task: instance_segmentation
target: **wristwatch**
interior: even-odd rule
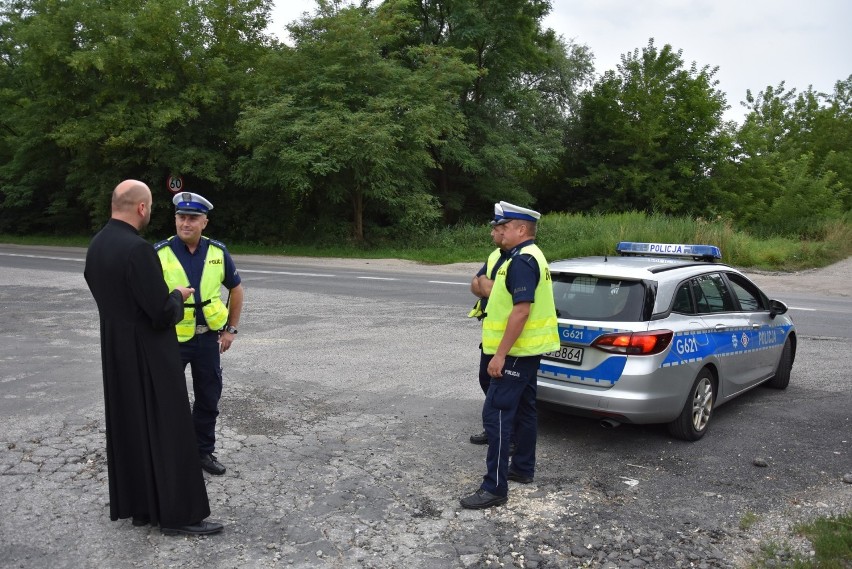
[[[235,327],[230,325],[226,325],[223,329],[223,331],[226,331],[232,334],[237,334],[239,330]]]

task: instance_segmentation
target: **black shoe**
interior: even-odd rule
[[[522,475],[517,473],[510,470],[507,475],[507,479],[511,481],[517,482],[523,484],[528,484],[533,482],[533,477],[527,476]]]
[[[176,527],[161,527],[161,533],[165,535],[176,535],[180,534],[189,535],[208,535],[217,533],[223,531],[223,524],[217,522],[202,521],[191,525]]]
[[[501,505],[507,502],[509,496],[497,496],[481,488],[470,496],[461,499],[460,503],[463,508],[470,509],[483,509]]]
[[[210,454],[200,455],[201,467],[207,472],[214,475],[221,475],[226,472],[226,468],[220,463],[214,455]]]
[[[132,525],[135,527],[140,527],[148,525],[150,522],[150,516],[132,516]]]
[[[472,444],[483,445],[487,444],[488,442],[487,436],[484,430],[480,433],[476,434],[470,436],[470,441]]]

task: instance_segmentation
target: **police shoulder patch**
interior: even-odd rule
[[[227,249],[225,244],[219,241],[213,239],[209,239],[209,244],[214,245],[219,248],[225,250]]]
[[[533,255],[528,253],[521,253],[516,256],[517,260],[522,260],[531,267],[538,268],[538,263]]]

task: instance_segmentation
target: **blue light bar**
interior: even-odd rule
[[[676,244],[654,243],[624,242],[619,242],[616,248],[617,253],[621,255],[656,256],[694,258],[698,258],[706,260],[719,260],[722,258],[720,249],[716,246],[696,244]]]

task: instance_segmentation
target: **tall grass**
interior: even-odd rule
[[[757,238],[745,232],[737,231],[726,221],[679,218],[635,212],[617,214],[597,215],[577,215],[557,214],[545,216],[540,223],[538,241],[550,258],[571,257],[589,255],[613,254],[616,242],[623,241],[712,244],[721,248],[724,262],[738,266],[781,270],[795,270],[826,265],[852,255],[852,226],[836,221],[827,225],[822,232],[825,237],[822,241],[805,241],[789,237]]]
[[[791,271],[824,266],[852,256],[852,224],[848,219],[825,222],[822,227],[813,228],[811,234],[820,236],[820,240],[805,240],[787,236],[759,237],[735,229],[724,219],[706,220],[629,212],[614,214],[546,214],[539,223],[537,240],[549,260],[592,255],[614,254],[616,244],[621,241],[712,244],[721,248],[724,262],[735,266],[768,270]],[[228,242],[229,249],[235,253],[326,257],[397,258],[435,264],[483,261],[492,247],[489,224],[468,224],[433,230],[413,237],[401,237],[367,245],[345,241],[332,245],[299,244],[265,245]],[[0,235],[0,242],[37,244],[86,245],[89,239],[67,238],[13,237]]]
[[[614,254],[616,244],[620,241],[671,243],[695,243],[716,245],[722,250],[723,262],[737,266],[770,270],[792,271],[824,266],[846,258],[852,254],[852,225],[841,221],[827,223],[821,230],[822,240],[812,241],[780,236],[760,238],[735,229],[726,220],[704,220],[629,212],[603,215],[569,214],[550,214],[543,216],[539,223],[537,241],[550,260],[584,256]],[[384,250],[396,252],[397,256],[425,262],[444,263],[467,261],[481,261],[492,247],[488,225],[475,225],[467,224],[438,230],[404,249],[394,247]]]

